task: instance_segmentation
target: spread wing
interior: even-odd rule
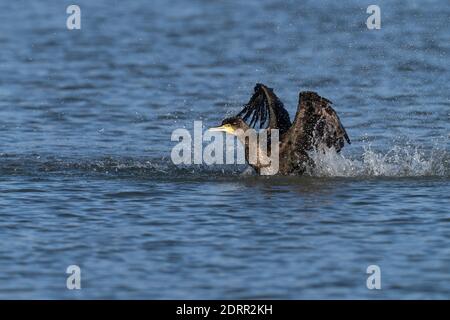
[[[280,129],[280,136],[290,128],[291,124],[290,118],[288,113],[284,108],[283,104],[275,94],[272,89],[262,84],[257,83],[254,89],[254,93],[247,104],[245,104],[243,110],[237,115],[247,122],[250,118],[249,126],[255,128],[258,123],[260,128],[275,129]]]
[[[350,140],[336,112],[331,106],[332,102],[320,96],[316,92],[300,92],[299,99],[298,109],[292,126],[287,135],[290,144],[302,150],[310,150],[314,148],[320,148],[324,146],[329,148],[334,147],[338,153],[346,142],[350,144]]]

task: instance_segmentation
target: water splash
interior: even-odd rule
[[[243,165],[186,165],[180,166],[174,165],[168,157],[158,158],[109,157],[97,158],[63,158],[51,156],[22,154],[16,155],[0,153],[0,176],[17,175],[45,175],[49,174],[64,175],[86,175],[127,176],[140,177],[144,179],[156,178],[161,179],[208,179],[221,177],[234,179],[238,177],[243,178],[256,175],[250,167]],[[350,155],[344,153],[338,154],[333,149],[311,152],[310,155],[315,163],[315,168],[310,169],[309,175],[315,177],[423,177],[427,176],[450,177],[450,154],[445,150],[434,149],[427,151],[412,146],[396,145],[386,152],[372,150],[371,145],[363,147],[363,152]]]
[[[407,146],[395,146],[386,152],[374,151],[370,145],[363,147],[362,155],[356,157],[346,156],[343,154],[339,154],[333,149],[328,149],[324,151],[316,151],[309,153],[315,163],[316,167],[310,171],[310,175],[325,177],[359,177],[363,176],[388,177],[410,177],[433,176],[450,176],[449,163],[449,154],[443,150],[434,149],[428,152],[421,150],[417,147]]]

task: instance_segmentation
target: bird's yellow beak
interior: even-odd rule
[[[208,129],[208,131],[217,132],[225,132],[230,134],[234,134],[235,131],[233,127],[229,124],[225,124],[225,125],[217,127],[215,127]]]

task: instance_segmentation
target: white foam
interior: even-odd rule
[[[342,154],[338,154],[334,149],[328,149],[324,151],[316,151],[309,153],[314,161],[316,166],[311,170],[311,174],[315,176],[334,177],[382,176],[391,177],[441,176],[446,176],[450,173],[446,165],[448,157],[444,151],[433,150],[430,152],[420,151],[418,147],[400,146],[394,146],[387,152],[378,152],[373,150],[370,146],[364,146],[362,155],[354,157]]]

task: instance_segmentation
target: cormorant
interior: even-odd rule
[[[274,94],[273,89],[259,83],[255,86],[253,95],[243,109],[237,116],[225,119],[219,127],[209,129],[213,131],[220,131],[236,135],[244,146],[246,160],[260,175],[265,166],[260,163],[260,152],[257,152],[257,161],[249,162],[249,150],[257,150],[257,146],[252,149],[248,143],[252,143],[243,133],[250,128],[254,128],[259,122],[259,129],[265,127],[268,135],[267,144],[268,155],[270,153],[270,130],[279,129],[279,166],[278,175],[304,174],[308,167],[315,166],[308,153],[313,150],[324,150],[324,147],[333,148],[339,153],[346,141],[350,144],[350,140],[337,114],[331,106],[332,102],[320,96],[316,92],[308,91],[300,92],[298,106],[294,121],[291,123],[289,115],[280,99]],[[245,122],[250,119],[249,125]]]

